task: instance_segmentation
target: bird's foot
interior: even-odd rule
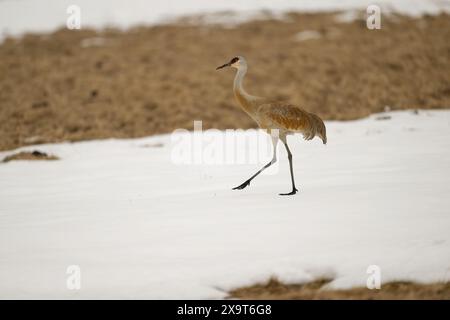
[[[232,190],[239,190],[243,189],[251,184],[250,183],[251,180],[248,180],[246,181],[240,185],[236,187],[232,188]]]
[[[297,193],[298,191],[299,190],[294,187],[294,189],[289,193],[280,193],[279,195],[285,196],[289,195],[293,195]]]

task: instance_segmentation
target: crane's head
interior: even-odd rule
[[[216,70],[218,70],[227,67],[232,67],[238,69],[243,67],[247,67],[247,64],[245,58],[241,56],[237,56],[233,58],[228,62],[216,68]]]

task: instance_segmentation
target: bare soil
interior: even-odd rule
[[[267,283],[254,285],[235,289],[229,293],[229,298],[267,300],[281,299],[285,300],[294,299],[337,299],[378,300],[450,300],[450,283],[440,283],[422,284],[406,281],[396,281],[383,284],[379,290],[376,289],[370,290],[364,287],[360,287],[342,290],[327,289],[326,285],[333,279],[319,279],[315,281],[303,284],[285,284],[272,277]]]
[[[368,30],[363,20],[346,23],[337,22],[334,14],[291,14],[284,20],[253,21],[234,28],[194,25],[187,22],[178,22],[168,25],[135,28],[124,32],[112,29],[99,32],[91,30],[61,30],[49,35],[28,35],[19,40],[7,39],[0,47],[0,150],[12,149],[23,145],[66,140],[79,140],[114,137],[136,137],[170,132],[177,128],[192,129],[193,120],[203,120],[203,128],[255,128],[255,123],[237,106],[232,95],[232,84],[234,73],[230,70],[215,71],[215,67],[226,62],[235,55],[244,55],[249,62],[249,72],[246,82],[247,91],[253,94],[290,101],[326,119],[357,119],[385,109],[446,108],[450,107],[450,20],[448,15],[428,16],[416,19],[400,16],[383,17],[381,30]],[[299,41],[298,32],[314,29],[320,38]]]

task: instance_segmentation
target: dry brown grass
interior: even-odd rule
[[[325,278],[302,284],[285,284],[279,281],[274,277],[264,284],[256,284],[251,286],[234,289],[229,294],[229,298],[267,300],[282,299],[286,300],[295,299],[347,299],[370,300],[378,299],[385,300],[425,299],[428,300],[450,300],[450,283],[440,283],[422,284],[405,281],[396,281],[383,284],[380,290],[370,290],[364,287],[360,287],[343,290],[337,290],[327,289],[326,286],[332,279]]]
[[[383,19],[382,30],[369,31],[361,20],[348,24],[336,22],[333,14],[290,14],[287,21],[255,21],[230,29],[214,26],[196,26],[179,24],[132,29],[126,32],[107,30],[99,33],[91,30],[74,31],[62,30],[47,36],[29,35],[20,40],[8,39],[0,48],[0,151],[27,144],[57,141],[113,137],[135,137],[168,132],[176,128],[192,128],[192,120],[203,120],[205,128],[247,128],[255,126],[254,122],[239,109],[233,99],[231,89],[233,74],[230,70],[218,72],[214,68],[238,54],[246,56],[250,67],[246,85],[248,91],[254,94],[289,100],[327,119],[355,119],[383,110],[387,104],[394,109],[417,108],[450,108],[450,20],[448,15],[415,19],[400,16]],[[322,38],[298,42],[295,36],[301,30],[318,30]],[[105,42],[99,46],[82,47],[88,38],[103,37]]]
[[[35,150],[35,151],[30,152],[26,151],[19,152],[5,157],[5,158],[1,161],[5,163],[10,161],[19,160],[58,160],[59,158],[53,155],[50,155],[46,153]]]

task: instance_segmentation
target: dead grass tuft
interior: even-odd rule
[[[27,152],[23,151],[18,153],[13,154],[4,158],[2,162],[6,163],[7,162],[15,160],[58,160],[59,158],[53,155],[48,155],[47,153],[36,150],[31,152]]]
[[[417,299],[450,300],[450,283],[440,283],[422,284],[406,281],[396,281],[383,284],[380,290],[370,290],[364,287],[359,287],[342,290],[327,289],[326,285],[333,279],[325,278],[302,284],[286,284],[281,282],[275,278],[271,278],[267,283],[254,285],[235,289],[229,292],[229,298],[266,300],[281,299],[285,300],[294,299],[303,299],[307,300],[316,299],[349,299],[368,300],[379,299],[383,300],[392,299],[396,300]]]

